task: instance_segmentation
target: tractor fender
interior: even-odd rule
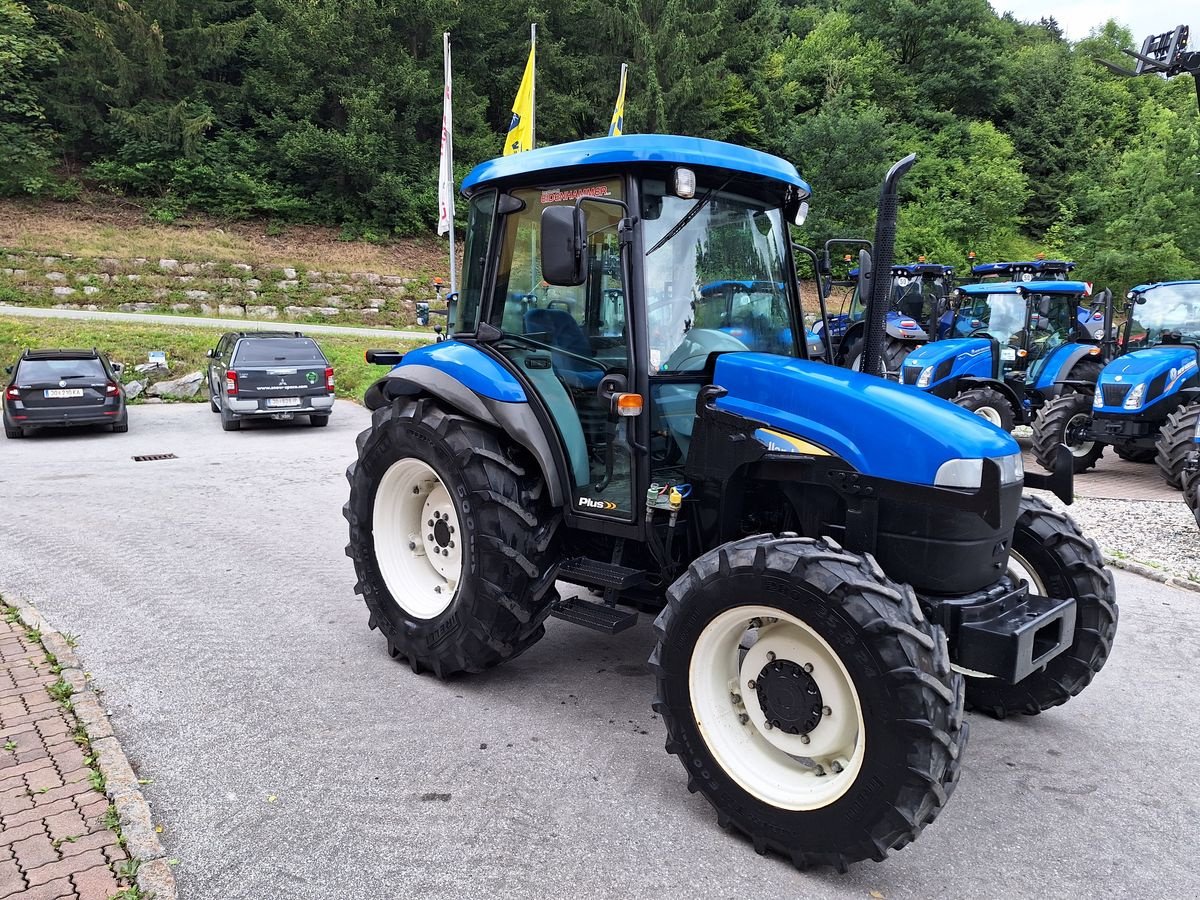
[[[1018,419],[1022,418],[1024,407],[1023,399],[1006,383],[997,379],[972,376],[964,376],[958,380],[958,392],[977,387],[987,387],[995,390],[1004,396],[1013,407],[1014,414]]]
[[[928,334],[919,324],[916,319],[896,313],[891,313],[887,316],[885,328],[887,336],[899,341],[910,342],[925,342],[929,340]],[[903,323],[911,323],[911,326],[907,326]]]
[[[502,400],[481,394],[453,375],[434,365],[427,365],[420,361],[410,361],[415,352],[368,389],[364,401],[382,406],[401,396],[430,395],[460,413],[490,425],[509,435],[534,456],[544,477],[552,504],[560,508],[565,501],[562,483],[551,447],[545,432],[515,379],[511,383],[520,396]],[[475,354],[482,352],[470,347]]]
[[[1067,377],[1078,362],[1093,355],[1091,351],[1096,348],[1094,344],[1074,343],[1063,345],[1052,351],[1050,356],[1041,367],[1033,387],[1049,395],[1056,394],[1055,388],[1066,384]]]

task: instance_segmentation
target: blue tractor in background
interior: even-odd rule
[[[938,319],[937,340],[918,349],[906,358],[901,381],[944,398],[1010,432],[1016,425],[1029,425],[1045,403],[1065,392],[1075,392],[1095,382],[1103,363],[1106,344],[1078,324],[1078,308],[1091,289],[1086,283],[1067,281],[1008,282],[969,283],[954,290],[951,307]],[[1104,296],[1101,304],[1111,308],[1110,295]]]
[[[1099,374],[1094,391],[1065,395],[1046,405],[1034,426],[1034,454],[1043,465],[1055,465],[1059,443],[1072,448],[1078,472],[1093,467],[1109,444],[1121,458],[1136,462],[1155,462],[1168,484],[1181,488],[1189,455],[1194,450],[1200,419],[1200,280],[1141,285],[1130,291],[1122,344],[1124,354],[1108,363]]]
[[[954,267],[922,261],[891,266],[883,357],[883,373],[893,379],[898,379],[905,358],[915,349],[930,340],[929,326],[937,317],[954,285]],[[829,296],[831,286],[838,284],[852,288],[848,304],[841,312],[826,316],[828,327],[827,337],[820,321],[814,327],[814,332],[826,341],[826,358],[837,365],[860,371],[865,347],[867,300],[863,293],[859,268],[850,269],[847,280],[834,283],[828,265],[829,246],[834,243],[856,243],[870,245],[868,241],[827,241],[825,252],[824,296]]]
[[[633,627],[641,610],[656,614],[651,668],[667,744],[724,825],[802,867],[881,859],[915,839],[956,789],[967,736],[966,707],[997,716],[1031,714],[1062,704],[1087,686],[1108,657],[1118,618],[1113,583],[1096,545],[1024,487],[1051,489],[1070,503],[1072,475],[1066,457],[1052,476],[1026,475],[1013,437],[946,402],[873,376],[808,360],[789,227],[805,217],[810,189],[791,164],[763,153],[704,139],[629,134],[544,148],[482,163],[462,183],[469,205],[461,292],[449,317],[448,338],[405,354],[372,351],[367,358],[393,367],[366,392],[373,424],[359,436],[346,511],[357,590],[392,656],[441,678],[487,670],[527,651],[543,636],[548,617],[611,634]],[[738,335],[706,310],[720,282],[770,286],[752,332]],[[880,272],[890,273],[900,178],[914,157],[893,166],[882,191],[876,243]],[[865,357],[877,365],[883,342],[889,284],[871,279],[872,257],[859,257],[869,298]],[[543,280],[551,288],[533,305],[530,288]],[[600,593],[557,593],[563,582]]]
[[[1036,259],[1024,261],[981,263],[972,265],[972,274],[979,283],[994,281],[1028,281],[1068,280],[1076,265],[1073,261]],[[1077,313],[1080,324],[1097,340],[1105,340],[1104,326],[1105,310],[1098,305],[1089,306],[1081,303]]]

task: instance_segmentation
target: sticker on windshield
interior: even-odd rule
[[[1012,347],[1005,347],[1001,349],[1001,359],[1005,361],[1015,361],[1016,357],[1016,349]]]
[[[606,184],[596,185],[565,190],[546,190],[541,192],[540,201],[542,205],[575,201],[580,198],[591,197],[608,197],[612,193]]]
[[[903,276],[899,276],[896,280],[897,285],[901,287],[907,287],[910,283],[910,278]]]

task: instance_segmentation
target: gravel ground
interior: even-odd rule
[[[1200,657],[1200,607],[1194,594],[1117,571],[1121,623],[1113,658],[1091,687],[1062,710],[1003,723],[975,716],[961,783],[947,809],[911,848],[840,877],[828,872],[800,873],[719,830],[708,804],[686,791],[683,767],[663,752],[663,728],[649,708],[653,685],[643,665],[654,642],[649,619],[614,639],[553,620],[539,646],[486,676],[438,682],[391,660],[352,590],[353,570],[343,553],[344,468],[368,413],[343,403],[326,429],[286,425],[226,434],[203,405],[135,407],[129,435],[69,435],[0,443],[0,590],[31,600],[61,631],[78,634],[80,654],[112,713],[114,727],[139,775],[177,872],[181,896],[194,898],[589,897],[803,896],[814,897],[958,898],[1200,895],[1192,845],[1200,810],[1200,771],[1189,765],[1200,720],[1193,684]],[[131,454],[174,452],[177,460],[134,463]]]

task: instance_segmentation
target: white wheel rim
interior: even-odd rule
[[[975,415],[980,417],[992,424],[998,427],[1002,427],[1002,419],[1000,413],[993,407],[985,406],[974,410]]]
[[[459,519],[446,486],[430,466],[414,457],[394,462],[385,473],[376,491],[372,516],[375,553],[381,575],[391,595],[405,612],[418,619],[432,619],[446,610],[453,599],[462,571],[462,537]]]
[[[861,771],[865,753],[865,729],[861,703],[851,677],[833,648],[803,620],[768,606],[743,606],[720,613],[703,629],[693,649],[689,670],[689,688],[695,720],[707,747],[722,769],[750,795],[774,807],[793,811],[820,809],[836,801],[851,787]],[[780,661],[790,669],[803,668],[819,690],[822,709],[818,723],[806,734],[792,734],[767,724],[767,715],[760,701],[757,682],[766,667]],[[774,674],[767,690],[784,691],[784,697],[802,696],[804,704],[816,702],[808,695],[797,695]]]
[[[1095,445],[1095,442],[1089,441],[1088,442],[1068,443],[1068,446],[1074,457],[1083,457],[1088,455]],[[1078,425],[1085,423],[1091,417],[1086,413],[1077,413],[1068,421],[1064,431],[1064,439]]]

